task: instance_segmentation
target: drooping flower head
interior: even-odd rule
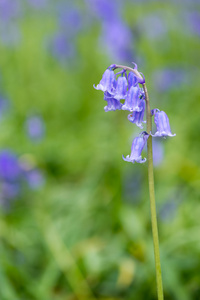
[[[131,149],[131,155],[127,155],[126,158],[123,155],[123,160],[134,163],[134,162],[143,163],[146,161],[146,158],[142,159],[142,158],[141,154],[144,147],[149,136],[150,135],[146,132],[142,132],[139,137],[136,137],[133,141]]]
[[[169,121],[167,114],[163,111],[160,111],[159,109],[155,109],[151,111],[152,115],[154,115],[154,121],[156,125],[157,129],[156,133],[153,135],[152,136],[154,137],[158,136],[157,137],[175,136],[177,134],[172,134],[171,131]]]
[[[149,107],[148,96],[145,84],[145,79],[144,75],[137,70],[137,66],[134,62],[134,68],[114,64],[110,65],[104,73],[102,78],[99,84],[94,88],[98,90],[102,90],[104,93],[104,100],[107,101],[107,106],[103,107],[106,112],[110,111],[121,110],[127,110],[131,112],[128,116],[129,121],[142,129],[144,125],[142,124],[147,122],[143,120],[146,106]],[[135,162],[142,163],[146,161],[146,158],[142,159],[141,153],[150,134],[153,137],[158,137],[175,136],[175,134],[172,134],[170,129],[169,120],[165,112],[158,109],[152,109],[151,114],[154,118],[157,129],[156,133],[154,135],[150,132],[143,131],[140,135],[133,140],[131,151],[131,154],[122,158],[126,161],[134,163]],[[115,72],[116,69],[123,69],[116,73]],[[122,103],[121,100],[126,100]],[[151,110],[148,108],[148,112]],[[141,83],[142,89],[140,86]]]

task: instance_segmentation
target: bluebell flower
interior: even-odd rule
[[[18,159],[16,155],[12,152],[9,150],[2,150],[0,153],[0,180],[11,182],[15,182],[21,179],[21,171],[18,163]]]
[[[65,33],[61,32],[57,32],[51,40],[50,43],[50,50],[55,57],[59,60],[61,61],[65,60],[69,58],[73,58],[75,51],[73,43],[69,40],[68,39]]]
[[[9,22],[13,19],[17,17],[18,17],[20,9],[19,4],[20,3],[19,1],[7,0],[1,0],[0,3],[0,22]]]
[[[188,75],[188,72],[183,68],[175,68],[173,69],[159,69],[155,71],[152,75],[154,83],[155,89],[159,91],[159,92],[163,92],[172,89],[176,89],[186,84],[190,84],[190,79]]]
[[[5,115],[7,111],[9,108],[10,104],[8,100],[0,95],[0,119],[2,119]]]
[[[107,92],[105,92],[104,95],[104,100],[108,101],[107,102],[107,106],[104,107],[104,109],[106,112],[111,111],[120,110],[122,106],[123,105],[119,102],[121,101],[116,100],[112,95]]]
[[[128,77],[128,87],[130,88],[131,86],[135,86],[139,83],[138,82],[136,75],[132,72],[129,72]]]
[[[131,156],[127,155],[126,158],[123,155],[123,160],[134,163],[134,162],[143,163],[146,161],[146,158],[142,159],[142,158],[141,154],[144,147],[149,136],[148,133],[144,132],[142,132],[139,137],[136,137],[133,141],[131,149]]]
[[[154,139],[152,140],[153,154],[153,164],[155,167],[159,166],[162,162],[164,157],[164,151],[163,142],[161,142],[159,138],[158,139]]]
[[[99,84],[95,87],[95,85],[93,85],[95,89],[100,90],[104,91],[102,92],[106,92],[106,91],[110,93],[111,94],[113,93],[115,78],[115,76],[114,71],[107,69],[104,73],[101,80]]]
[[[31,170],[26,171],[26,180],[28,184],[31,189],[36,190],[40,188],[40,187],[44,185],[45,179],[43,175],[40,170],[39,170],[35,168],[33,169],[29,169]]]
[[[102,33],[99,42],[101,48],[103,44],[103,51],[107,50],[109,56],[116,60],[128,61],[132,58],[133,52],[133,36],[131,31],[127,24],[119,19],[109,22],[104,22],[102,28]]]
[[[44,122],[41,116],[37,115],[33,115],[28,118],[27,117],[26,124],[26,128],[28,136],[34,141],[39,141],[44,137],[45,131],[45,127]]]
[[[187,12],[185,15],[185,21],[187,22],[187,26],[185,27],[188,27],[191,33],[196,34],[194,35],[200,36],[200,13],[197,11],[190,11],[192,12]]]
[[[151,136],[155,137],[157,136],[159,137],[174,136],[177,134],[172,134],[171,131],[169,121],[167,114],[163,111],[157,110],[159,109],[155,109],[151,111],[154,116],[154,121],[156,125],[157,129],[156,133],[153,135]]]
[[[23,196],[24,192],[24,187],[27,186],[32,189],[37,189],[41,187],[44,183],[44,178],[41,172],[33,166],[33,164],[27,162],[19,159],[15,153],[10,150],[5,149],[0,152],[0,203],[4,209],[9,209],[12,201],[15,201],[19,196]]]
[[[29,4],[36,9],[45,8],[43,7],[47,6],[47,4],[48,0],[28,0]]]
[[[127,94],[127,88],[128,86],[127,81],[125,77],[119,76],[121,77],[118,77],[115,90],[113,92],[113,97],[118,100],[123,99],[125,99]]]
[[[165,21],[162,15],[158,13],[154,13],[152,14],[146,15],[143,22],[138,22],[138,29],[141,34],[146,35],[146,37],[151,39],[154,40],[159,38],[163,38],[166,36],[167,32],[167,27],[165,23]]]
[[[143,109],[142,108],[140,105],[141,101],[140,96],[141,92],[139,87],[137,87],[131,86],[129,90],[128,91],[125,101],[124,105],[122,106],[122,110],[129,110],[131,112],[135,111],[139,112]]]
[[[128,120],[133,123],[134,123],[139,127],[142,129],[143,127],[142,123],[146,123],[146,121],[143,121],[145,109],[145,100],[141,100],[140,104],[139,105],[141,109],[141,111],[135,111],[131,114],[128,115]]]
[[[111,22],[116,19],[119,18],[121,7],[122,2],[114,0],[85,0],[86,3],[88,7],[93,13],[95,16],[96,17],[103,21],[107,21]]]
[[[73,5],[68,4],[64,4],[59,7],[59,14],[58,19],[61,30],[65,31],[68,37],[72,37],[76,36],[79,31],[83,28],[83,21],[81,12],[79,8]],[[70,29],[70,30],[67,29],[71,28]]]

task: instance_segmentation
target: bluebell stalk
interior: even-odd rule
[[[142,150],[147,142],[147,154],[148,172],[149,190],[151,214],[152,228],[156,272],[157,290],[158,300],[164,300],[163,291],[161,269],[159,247],[159,243],[156,210],[154,185],[153,164],[152,137],[159,137],[176,136],[171,131],[168,117],[165,112],[158,109],[151,110],[149,100],[145,79],[142,73],[138,72],[136,63],[133,69],[126,66],[112,64],[104,73],[100,82],[95,89],[104,91],[104,99],[108,103],[106,107],[104,107],[105,111],[118,110],[127,110],[131,112],[128,116],[128,120],[143,129],[143,123],[146,123],[147,127],[139,136],[134,138],[131,149],[131,154],[126,156],[127,157],[122,156],[125,161],[136,163],[144,163],[147,159],[142,157]],[[154,135],[152,133],[152,118],[153,114],[157,130]],[[114,73],[115,69],[123,69],[119,73]],[[146,109],[146,121],[142,120]],[[124,104],[119,101],[125,99]],[[139,84],[143,85],[141,90]]]

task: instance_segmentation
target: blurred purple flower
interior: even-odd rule
[[[39,141],[44,137],[45,131],[45,125],[43,120],[41,116],[37,115],[30,116],[32,117],[27,118],[26,123],[26,129],[29,137],[34,141]]]
[[[156,89],[160,92],[163,92],[167,90],[175,88],[179,88],[182,85],[190,82],[186,71],[183,69],[164,69],[162,70],[158,70],[153,73],[153,78],[155,89]]]
[[[18,16],[20,11],[19,2],[20,1],[14,0],[0,0],[0,22],[8,22],[12,19]]]
[[[32,169],[26,172],[26,179],[28,184],[30,188],[34,190],[38,189],[42,186],[44,185],[45,180],[43,175],[40,170],[36,169]]]
[[[102,32],[100,38],[100,42],[101,48],[103,44],[103,46],[104,52],[106,48],[108,53],[112,58],[114,60],[120,60],[124,61],[131,60],[133,56],[133,51],[132,47],[133,43],[133,36],[129,28],[125,23],[120,20],[116,20],[118,21],[108,22],[104,22],[102,26]]]
[[[167,32],[167,28],[164,22],[164,18],[158,14],[153,14],[149,15],[146,15],[142,23],[140,21],[138,27],[142,34],[142,35],[146,35],[147,37],[151,39],[162,38]]]
[[[176,204],[175,199],[168,201],[162,205],[161,209],[160,207],[159,215],[162,221],[168,221],[166,220],[170,221],[175,215],[177,208],[177,202]]]
[[[57,32],[51,40],[50,44],[51,52],[57,59],[61,61],[74,57],[75,53],[75,49],[73,43],[69,40],[68,39],[65,34],[61,32]]]
[[[82,27],[83,23],[82,16],[81,12],[78,7],[65,5],[65,6],[62,5],[59,9],[59,13],[58,19],[59,25],[61,30],[65,31],[68,37],[72,37],[78,33]]]
[[[0,150],[0,202],[2,206],[6,209],[10,208],[11,201],[16,200],[19,196],[23,195],[25,185],[32,189],[39,189],[44,183],[44,177],[40,170],[36,168],[28,161],[20,161],[15,153],[8,149]]]
[[[37,9],[43,8],[46,7],[46,6],[48,2],[48,0],[28,0],[29,4],[33,7]]]
[[[85,1],[88,6],[88,7],[92,12],[97,17],[104,21],[112,21],[119,17],[119,13],[121,8],[122,2],[120,2],[116,0],[112,0],[106,1],[108,0],[85,0]]]
[[[20,15],[20,2],[16,0],[15,1],[11,0],[0,0],[0,39],[3,44],[7,46],[11,46],[17,44],[18,41],[19,43],[20,37],[20,31],[18,27],[18,25],[16,21],[17,19]]]
[[[163,141],[162,144],[159,140],[155,139],[152,139],[153,153],[153,162],[154,166],[159,166],[162,162],[164,158],[164,152]]]
[[[11,200],[17,197],[20,193],[21,192],[21,188],[19,182],[5,182],[7,181],[0,183],[1,187],[1,193],[4,197],[6,199]]]
[[[10,103],[9,102],[7,99],[1,96],[0,97],[0,119],[2,119],[9,108]]]
[[[0,153],[0,180],[11,182],[15,181],[19,181],[21,178],[22,173],[18,163],[18,159],[16,155],[12,152],[9,150],[2,150]]]
[[[197,35],[200,36],[200,12],[196,11],[190,11],[192,12],[187,12],[185,15],[185,19],[187,23],[188,26],[187,26],[192,33]]]

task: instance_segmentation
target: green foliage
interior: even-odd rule
[[[6,211],[1,207],[0,220],[0,299],[5,300],[28,299],[32,300],[97,299],[107,300],[132,299],[156,300],[155,272],[149,206],[146,165],[133,165],[124,162],[121,156],[129,153],[133,135],[137,134],[135,127],[127,119],[127,112],[120,111],[105,113],[103,109],[105,105],[102,93],[93,89],[92,85],[98,83],[105,68],[112,63],[124,63],[112,61],[97,45],[98,23],[90,28],[77,38],[78,54],[74,61],[59,63],[45,48],[45,38],[55,31],[55,22],[51,15],[35,13],[24,17],[19,23],[22,34],[21,42],[16,47],[10,48],[0,43],[1,93],[11,100],[11,108],[1,121],[0,142],[1,148],[11,148],[21,157],[28,155],[45,172],[46,184],[39,190],[34,192],[27,190],[25,196],[12,203],[10,210]],[[138,56],[133,56],[134,61],[140,58],[138,69],[145,74],[152,109],[157,106],[168,113],[173,133],[178,134],[175,138],[163,140],[164,150],[164,160],[155,170],[156,195],[158,212],[161,259],[165,296],[165,300],[198,300],[200,292],[200,245],[199,241],[200,229],[200,194],[199,185],[200,181],[199,128],[200,91],[197,82],[199,75],[197,60],[200,44],[199,38],[184,31],[179,24],[181,5],[170,3],[163,5],[158,1],[147,5],[138,3],[128,3],[123,16],[131,27],[136,37],[134,47]],[[188,75],[188,82],[163,92],[159,91],[152,81],[155,69],[183,67]],[[164,13],[169,31],[167,35],[155,40],[148,38],[145,33],[138,31],[138,27],[148,14],[158,12]],[[43,116],[46,127],[46,135],[40,143],[34,144],[25,133],[24,123],[28,114],[37,111]],[[172,201],[175,205],[174,211],[165,211],[165,219],[160,213],[167,201]],[[131,186],[125,185],[128,179]]]

